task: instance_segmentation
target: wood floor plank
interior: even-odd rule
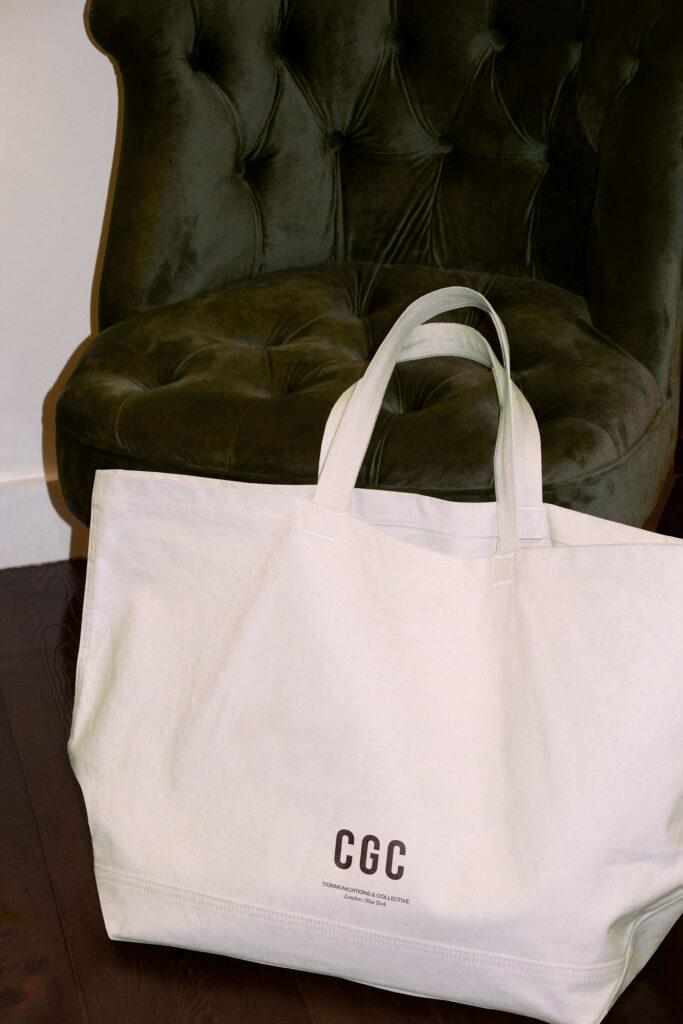
[[[441,1001],[406,996],[323,976],[299,973],[299,985],[314,1024],[355,1024],[359,1021],[369,1024],[537,1024],[529,1018],[504,1012],[484,1009]]]
[[[62,630],[80,629],[80,618],[86,567],[84,559],[0,571],[0,651],[35,649],[60,643]]]
[[[22,1024],[26,1022],[81,1022],[86,1020],[73,975],[38,832],[3,699],[0,693],[0,863],[0,1020],[5,1024]]]
[[[24,570],[9,570],[0,573],[0,681],[14,738],[21,756],[63,749],[68,738],[73,706],[75,671],[78,652],[85,572],[83,561],[34,567]],[[31,580],[30,597],[26,594],[27,578]]]
[[[367,1024],[439,1024],[439,1019],[432,1006],[432,1000],[412,1000],[398,994],[387,992],[364,985],[357,985],[343,980],[310,973],[298,972],[298,986],[303,996],[313,1024],[357,1024],[360,1020]]]
[[[637,976],[605,1019],[604,1024],[682,1024],[683,1016],[673,1010],[657,987],[645,972]]]
[[[31,650],[0,655],[0,685],[18,752],[23,757],[65,750],[69,732],[72,704],[64,702],[63,695],[58,692],[55,679],[54,651],[41,651]],[[73,686],[71,679],[63,685]]]

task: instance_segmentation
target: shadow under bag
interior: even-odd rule
[[[377,351],[362,379],[338,399],[325,428],[318,485],[267,485],[121,470],[97,472],[70,758],[86,799],[97,881],[107,932],[114,939],[164,943],[338,976],[389,989],[516,1012],[556,1024],[598,1024],[683,911],[683,542],[542,502],[540,436],[531,408],[512,381],[505,328],[483,295],[453,286],[427,294],[406,308]],[[436,355],[465,357],[491,366],[502,410],[494,460],[496,502],[456,503],[409,493],[359,489],[354,486],[395,363]],[[439,314],[468,305],[489,312],[497,329],[504,366],[477,330],[453,323],[424,323]]]

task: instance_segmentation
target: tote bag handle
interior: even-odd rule
[[[543,510],[540,437],[535,416],[524,395],[512,380],[510,392],[515,428],[516,443],[513,451],[515,463],[514,470],[518,519],[518,525],[526,538],[543,536],[545,527]],[[398,363],[434,356],[445,355],[468,358],[492,369],[499,401],[502,405],[505,386],[505,372],[486,339],[472,327],[455,323],[428,323],[413,329],[398,358]],[[331,445],[347,405],[359,382],[355,382],[339,396],[327,419],[321,446],[318,474],[320,476]],[[503,440],[499,453],[506,444]]]
[[[407,307],[399,317],[377,350],[365,373],[355,386],[337,427],[313,495],[314,504],[332,513],[342,513],[348,510],[352,494],[391,374],[405,346],[423,344],[423,354],[428,354],[429,346],[424,346],[425,333],[413,337],[413,330],[436,315],[464,307],[475,307],[491,315],[499,340],[505,366],[493,371],[499,390],[501,414],[494,458],[498,542],[497,554],[508,554],[519,545],[515,473],[516,427],[511,390],[509,347],[504,326],[492,306],[480,293],[465,287],[451,286],[424,295]],[[531,473],[540,481],[540,445]],[[432,354],[437,354],[441,342],[437,339]],[[435,336],[434,327],[441,332],[437,325],[426,325]],[[492,367],[495,356],[487,345]],[[534,503],[538,508],[538,492]]]

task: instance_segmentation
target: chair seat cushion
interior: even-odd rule
[[[627,522],[641,523],[651,508],[665,472],[670,418],[652,374],[613,340],[593,329],[583,298],[537,280],[418,266],[332,263],[251,278],[215,294],[149,310],[105,330],[87,347],[57,404],[59,474],[67,504],[85,522],[96,468],[148,469],[262,482],[305,483],[315,482],[322,433],[328,413],[339,394],[362,375],[370,358],[401,310],[420,294],[445,285],[465,285],[484,292],[502,317],[510,338],[514,378],[533,407],[542,434],[545,500]],[[499,411],[490,371],[464,359],[439,357],[402,364],[394,372],[359,480],[359,486],[412,491],[453,500],[480,501],[493,499],[492,459]],[[485,316],[467,310],[450,317],[471,323],[493,340]]]

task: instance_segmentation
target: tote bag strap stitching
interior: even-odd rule
[[[369,426],[362,419],[369,420],[370,431],[374,425],[379,406],[398,355],[412,328],[439,313],[470,304],[481,308],[481,302],[487,302],[478,293],[468,289],[452,287],[433,292],[418,299],[401,314],[377,350],[350,402],[349,410],[342,423],[330,455],[328,472],[330,476],[335,462],[343,458],[348,463],[348,453],[343,450],[345,445],[353,450],[358,444],[358,438],[345,439],[351,432],[360,433]],[[366,392],[370,392],[370,397],[365,400],[365,409],[362,404]],[[322,502],[323,495],[322,490],[317,499]],[[362,406],[357,416],[355,406]],[[506,350],[505,344],[501,341],[504,354]],[[356,418],[361,420],[360,425],[355,422]],[[323,479],[318,486],[326,484]],[[353,488],[354,479],[348,490]]]
[[[495,457],[503,472],[495,473],[498,521],[498,553],[507,553],[518,545],[516,518],[514,471],[512,459],[514,420],[511,414],[510,399],[509,349],[504,328],[498,316],[485,298],[471,289],[451,287],[433,292],[417,300],[402,313],[380,346],[350,399],[336,433],[313,497],[314,504],[329,511],[344,512],[348,510],[350,499],[389,378],[411,329],[430,317],[465,306],[474,306],[490,314],[496,328],[505,363],[502,407],[503,429],[499,429]],[[510,443],[503,446],[502,439],[510,436]]]
[[[497,329],[507,373],[509,364],[509,353],[506,336],[502,324],[487,300],[477,292],[466,288],[450,287],[433,292],[418,299],[402,313],[377,350],[350,402],[328,460],[327,475],[331,482],[327,486],[327,491],[333,490],[335,463],[341,460],[348,464],[350,456],[360,466],[390,376],[398,356],[412,329],[431,317],[440,313],[470,305],[490,313]],[[347,507],[349,497],[357,476],[357,470],[352,481],[342,480],[344,484],[340,507]],[[331,501],[323,501],[326,483],[324,474],[315,500],[330,507]],[[361,407],[356,414],[356,406]]]
[[[503,369],[485,338],[474,329],[461,324],[431,323],[414,328],[397,362],[441,355],[462,356],[492,368],[500,404],[504,383],[502,379]],[[518,513],[525,509],[543,510],[540,436],[533,412],[522,392],[511,382],[510,396],[517,425],[514,455]],[[359,382],[355,382],[338,398],[329,415],[325,426],[319,460],[319,476],[322,471],[328,453],[346,407]],[[545,527],[541,527],[541,532],[532,536],[542,536]],[[501,417],[499,429],[504,425]]]

